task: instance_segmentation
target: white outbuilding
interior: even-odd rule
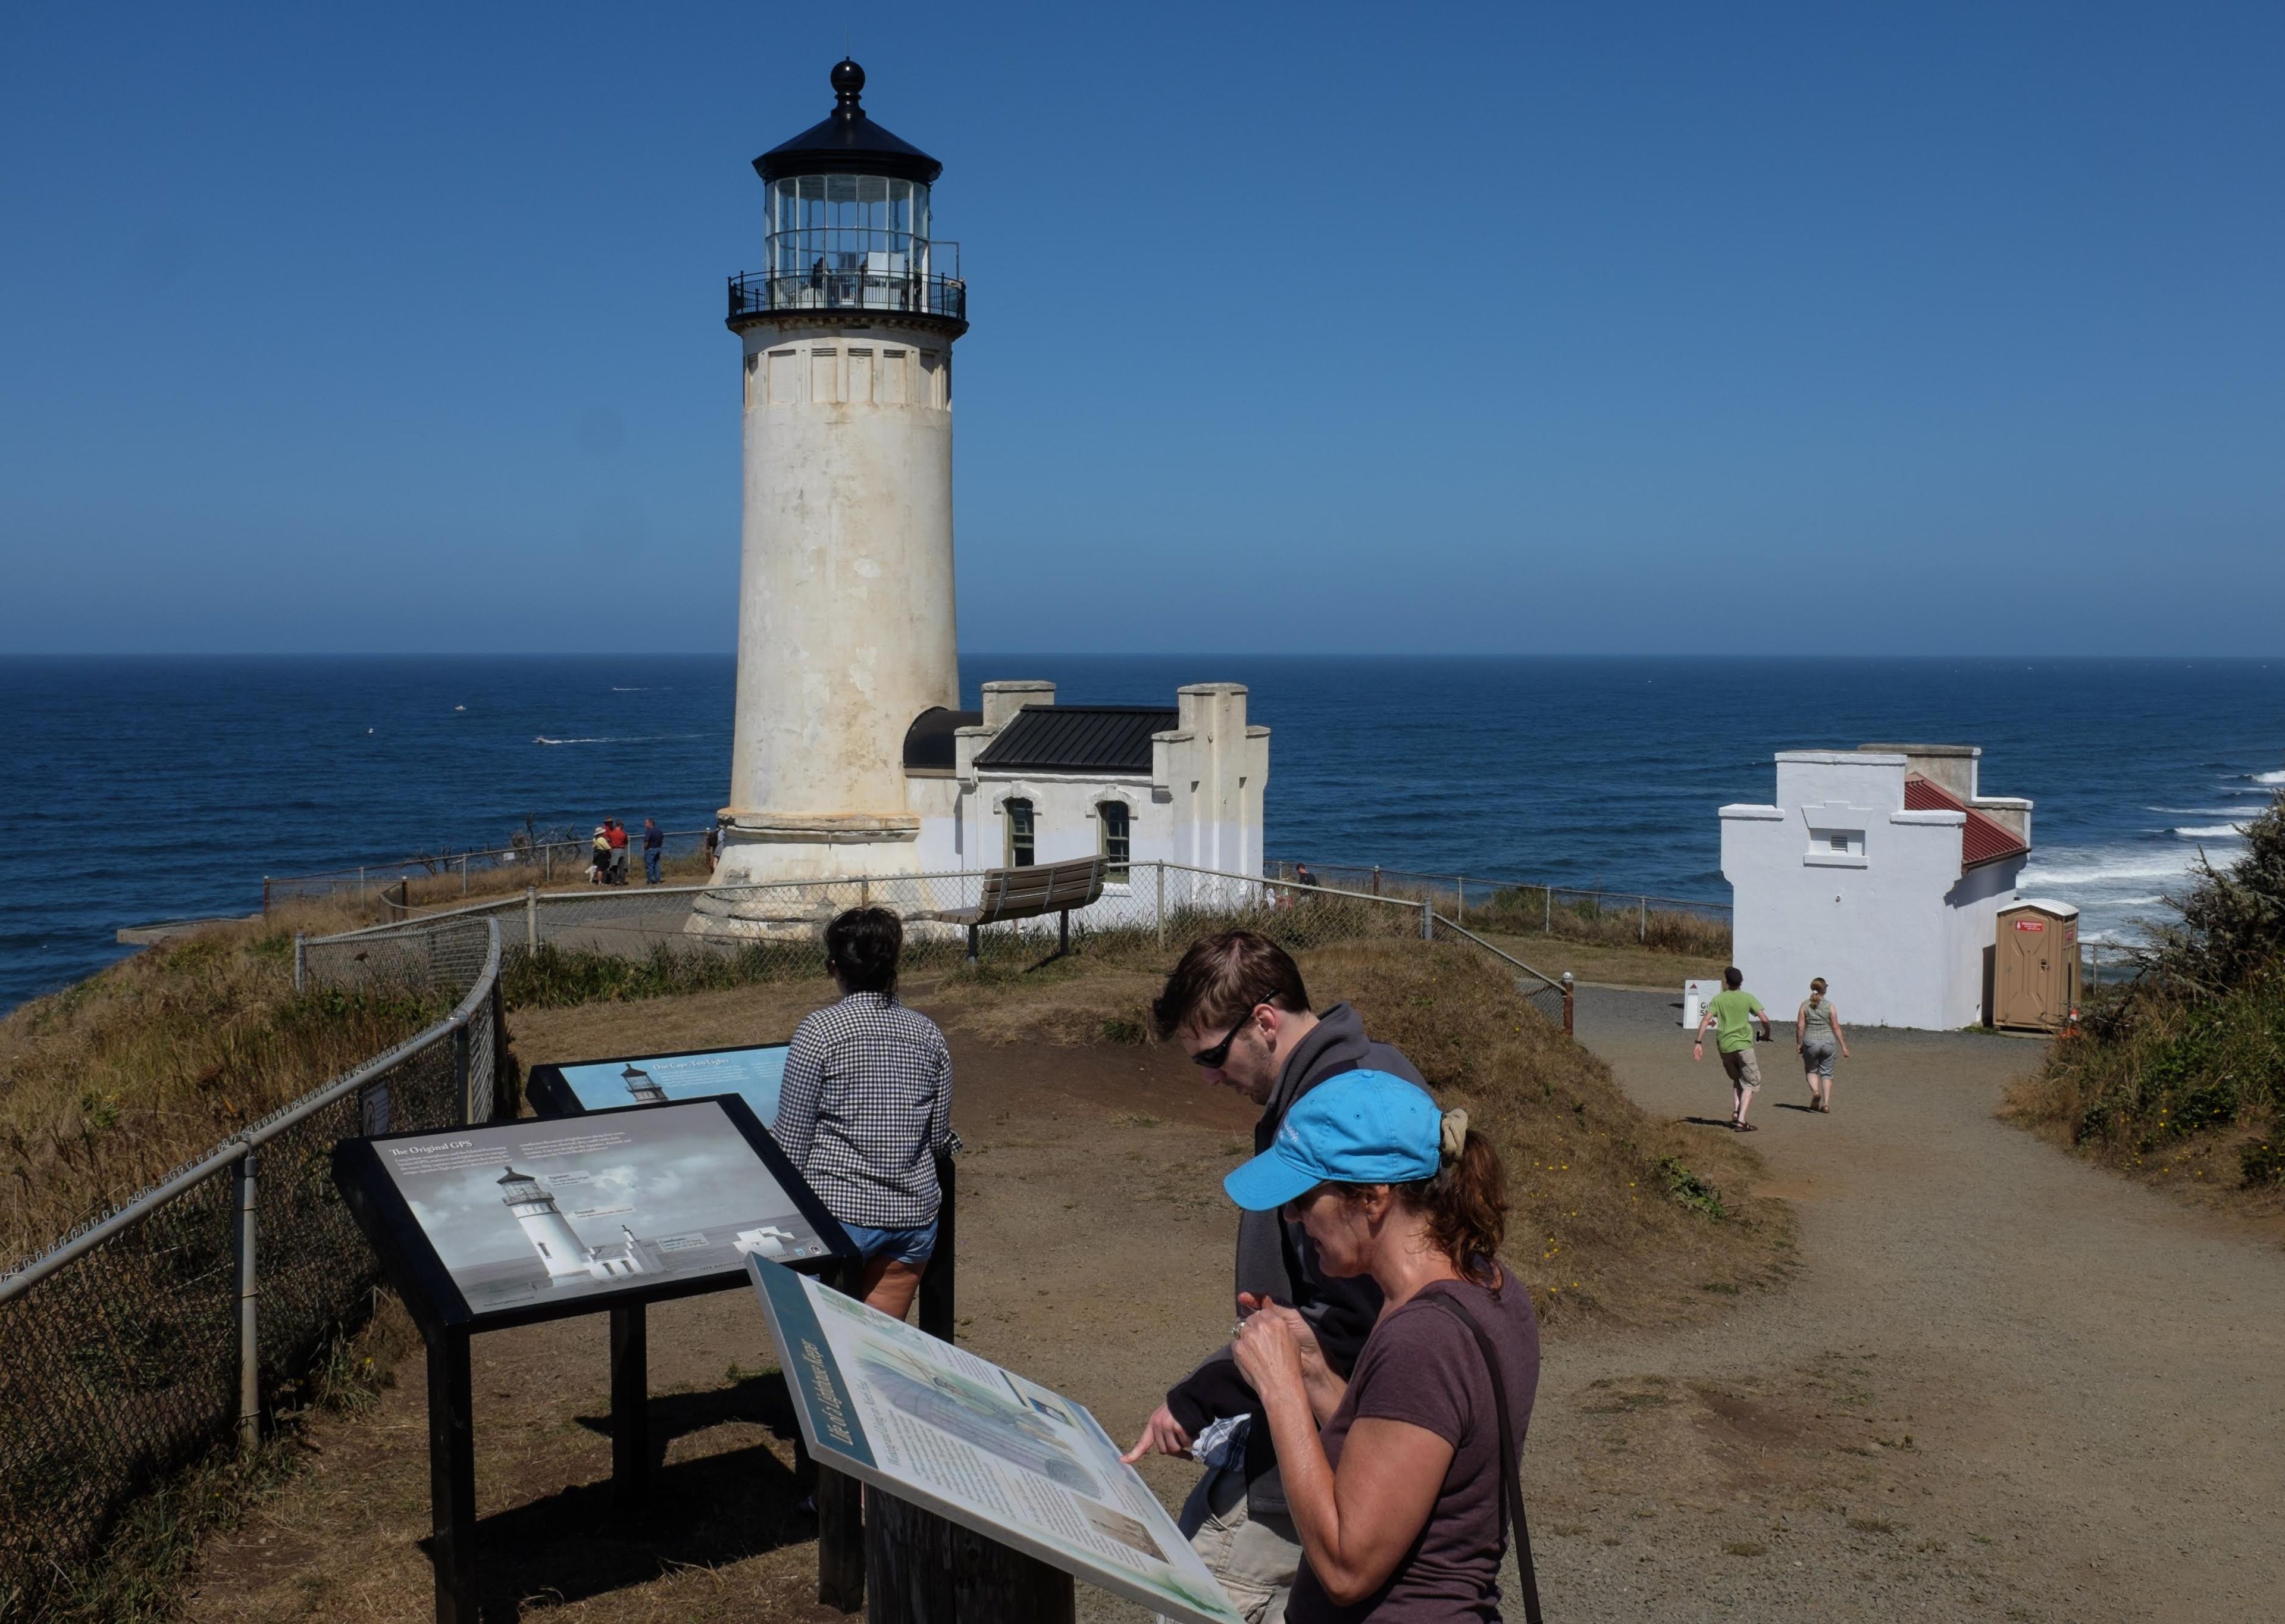
[[[2015,900],[2018,879],[2030,851],[2030,800],[1981,795],[1977,746],[1879,744],[1852,749],[1778,752],[1775,801],[1720,807],[1722,869],[1735,896],[1733,961],[1782,1025],[1815,977],[1823,977],[1843,1023],[1952,1030],[1991,1019],[1995,930],[2000,910]]]

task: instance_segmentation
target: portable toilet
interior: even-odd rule
[[[1992,1023],[1996,1026],[2053,1031],[2060,1028],[2080,1000],[2080,962],[2077,908],[2072,905],[2030,898],[2004,906],[1998,914],[1993,972]]]

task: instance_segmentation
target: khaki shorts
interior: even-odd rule
[[[1283,1624],[1288,1597],[1303,1555],[1297,1531],[1287,1516],[1250,1516],[1242,1471],[1211,1468],[1190,1495],[1178,1524],[1247,1624]]]
[[[1720,1056],[1725,1072],[1733,1083],[1747,1088],[1757,1088],[1763,1084],[1756,1055],[1751,1047],[1738,1051],[1723,1051]]]

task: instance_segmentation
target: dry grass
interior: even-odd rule
[[[146,950],[58,993],[35,1000],[0,1020],[0,1167],[6,1178],[0,1205],[0,1257],[14,1259],[38,1251],[72,1227],[207,1150],[235,1128],[352,1068],[444,1013],[433,997],[396,990],[293,992],[293,932],[338,930],[367,922],[361,910],[300,902],[261,919],[213,925]]]
[[[1522,1276],[1535,1283],[1542,1313],[1591,1313],[1625,1322],[1661,1322],[1713,1287],[1772,1284],[1792,1244],[1792,1219],[1785,1204],[1750,1197],[1760,1162],[1743,1144],[1684,1134],[1648,1117],[1626,1096],[1606,1064],[1548,1023],[1518,993],[1512,978],[1473,948],[1414,942],[1359,942],[1297,953],[1315,1006],[1353,1002],[1373,1036],[1403,1049],[1449,1106],[1462,1106],[1498,1146],[1508,1172],[1511,1213],[1507,1252]],[[946,977],[912,992],[947,1024],[993,1042],[1073,1046],[1140,1040],[1147,1003],[1158,989],[1165,967],[1094,969],[1084,961],[1062,961],[1031,977]]]
[[[414,913],[436,912],[488,898],[519,894],[536,883],[533,867],[527,865],[510,865],[469,871],[465,879],[456,871],[416,876],[406,881],[409,904]],[[538,888],[549,894],[594,890],[585,879],[586,853],[570,854],[559,851],[552,867],[552,877]],[[712,868],[702,852],[668,856],[661,862],[664,883],[686,885],[702,883],[710,878]],[[618,890],[639,890],[644,883],[644,869],[639,847],[631,852],[629,863],[630,883]]]

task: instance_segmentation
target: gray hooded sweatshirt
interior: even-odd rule
[[[1335,1279],[1320,1274],[1314,1249],[1301,1226],[1268,1212],[1241,1212],[1237,1245],[1236,1290],[1293,1306],[1312,1324],[1331,1369],[1346,1378],[1381,1311],[1382,1293],[1370,1276]],[[1425,1079],[1400,1050],[1368,1040],[1355,1008],[1344,1001],[1328,1009],[1287,1059],[1253,1133],[1256,1155],[1268,1150],[1292,1105],[1303,1094],[1331,1077],[1356,1070],[1385,1071],[1425,1088]],[[1166,1394],[1169,1413],[1194,1437],[1214,1418],[1258,1413],[1258,1401],[1226,1345]],[[1250,1511],[1285,1514],[1288,1509],[1267,1423],[1259,1421],[1247,1433],[1245,1466]]]

